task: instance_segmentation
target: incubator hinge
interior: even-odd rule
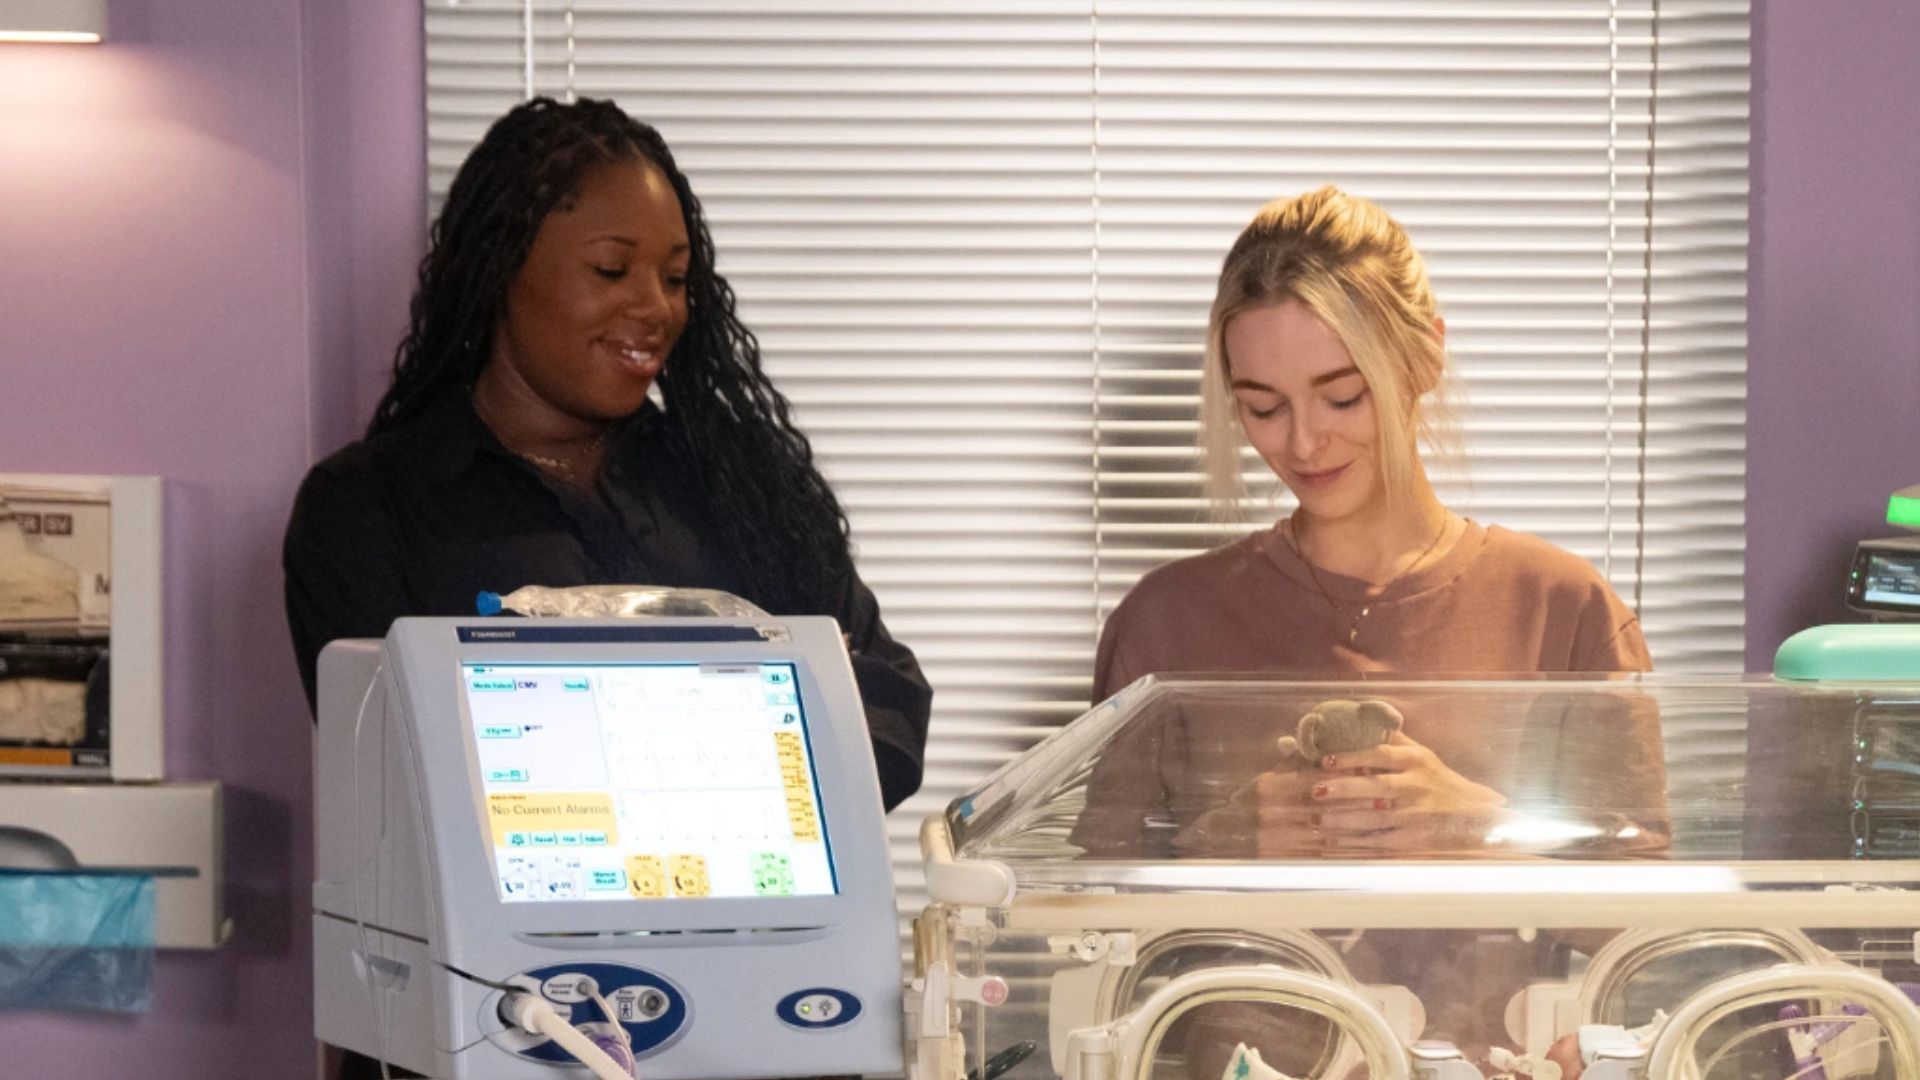
[[[955,1029],[953,1010],[953,980],[944,963],[936,962],[927,966],[924,974],[912,980],[903,996],[906,1025],[913,1051],[908,1060],[908,1080],[962,1080],[964,1073],[964,1040]]]
[[[1051,953],[1070,955],[1085,963],[1105,962],[1109,966],[1130,968],[1137,960],[1137,936],[1131,932],[1107,933],[1090,931],[1075,935],[1052,935],[1047,939]]]
[[[950,1009],[952,999],[949,973],[943,963],[933,963],[923,975],[911,981],[906,997],[908,1017],[911,1027],[921,1039],[946,1037],[951,1030]]]
[[[1075,1030],[1068,1038],[1065,1057],[1066,1065],[1064,1080],[1112,1080],[1114,1071],[1115,1040],[1111,1031],[1105,1028]]]

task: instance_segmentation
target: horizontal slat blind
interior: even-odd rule
[[[1099,538],[1102,613],[1148,568],[1241,534],[1248,524],[1209,525],[1192,459],[1200,352],[1214,278],[1225,249],[1261,202],[1331,181],[1381,202],[1404,223],[1428,258],[1461,382],[1460,422],[1471,465],[1441,478],[1442,499],[1477,518],[1540,534],[1606,568],[1618,592],[1639,605],[1659,668],[1669,671],[1738,671],[1741,663],[1747,37],[1745,4],[1675,0],[1660,5],[1658,80],[1652,0],[1466,7],[1447,0],[1358,5],[1247,2],[1170,6],[1148,0],[1102,0],[1098,12]],[[1251,491],[1274,492],[1272,477],[1249,450],[1244,462]],[[1256,498],[1246,522],[1270,522],[1286,500]],[[1655,231],[1650,278],[1647,239],[1649,202]],[[1642,375],[1643,310],[1652,314]]]
[[[1247,527],[1206,525],[1193,448],[1200,345],[1218,259],[1261,202],[1332,181],[1384,204],[1427,252],[1462,380],[1468,469],[1441,476],[1442,498],[1479,519],[1538,533],[1594,561],[1641,612],[1663,671],[1736,671],[1741,667],[1746,224],[1747,6],[1734,0],[1657,0],[1527,3],[1088,0],[628,0],[426,0],[431,208],[486,125],[529,92],[610,96],[663,131],[708,208],[724,271],[852,518],[860,564],[896,633],[918,651],[937,690],[926,786],[892,821],[905,910],[919,906],[918,819],[1084,707],[1098,622],[1145,569],[1225,540]],[[1249,506],[1248,522],[1267,522],[1286,505],[1279,497]],[[1262,466],[1247,457],[1249,483],[1271,490]]]

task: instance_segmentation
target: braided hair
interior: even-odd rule
[[[706,495],[707,541],[715,546],[748,598],[776,613],[832,613],[851,564],[845,513],[814,463],[810,443],[792,421],[789,403],[764,374],[757,339],[737,318],[734,291],[716,269],[712,239],[699,202],[659,133],[609,101],[586,99],[567,104],[537,96],[495,122],[461,167],[430,233],[410,309],[410,328],[397,348],[392,381],[369,424],[368,437],[403,426],[448,393],[466,392],[491,356],[494,331],[504,318],[507,296],[547,215],[575,198],[588,174],[605,165],[645,160],[668,178],[681,206],[691,250],[687,274],[688,322],[657,381],[666,405],[663,426],[672,461],[629,462],[635,467],[684,469],[697,476]]]

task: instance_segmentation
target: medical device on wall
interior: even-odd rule
[[[157,477],[0,474],[0,777],[151,781],[163,778],[163,687],[162,484]]]
[[[578,1077],[577,1036],[650,1079],[882,1073],[900,1069],[900,972],[891,868],[865,717],[837,625],[828,618],[591,620],[584,619],[399,619],[384,641],[335,641],[320,656],[314,938],[317,1037],[438,1078]]]
[[[1849,571],[1846,596],[1849,608],[1868,614],[1878,621],[1920,620],[1920,531],[1913,535],[1860,541]],[[1900,490],[1890,497],[1887,518],[1889,524],[1920,530],[1920,484]]]
[[[232,928],[223,911],[223,793],[218,782],[165,782],[163,484],[160,477],[0,472],[0,871],[7,873],[6,945],[68,948],[83,940],[110,940],[98,931],[120,916],[105,899],[134,876],[151,879],[136,895],[138,932],[110,938],[151,948],[214,948],[226,940]],[[0,979],[0,999],[60,1000],[61,971],[82,971],[82,965],[15,960]],[[87,894],[86,882],[97,877],[105,883]],[[40,980],[46,990],[21,989]]]
[[[1879,1080],[1920,1075],[1920,851],[1889,821],[1861,834],[1847,822],[1862,766],[1834,760],[1850,746],[1877,772],[1895,770],[1920,727],[1920,662],[1864,680],[1643,677],[1286,680],[1263,675],[1144,679],[1054,734],[926,821],[921,836],[930,904],[917,921],[909,997],[909,1080],[963,1080],[1013,1046],[1043,1047],[1004,1080],[1479,1080],[1484,1077],[1562,1080],[1579,1061],[1583,1080]],[[1403,719],[1399,732],[1506,799],[1497,808],[1461,813],[1415,805],[1328,808],[1261,799],[1306,764],[1294,749],[1308,718],[1367,713],[1371,705]],[[1798,816],[1818,819],[1783,838],[1781,824]]]

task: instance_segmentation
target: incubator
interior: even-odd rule
[[[1222,1080],[1454,1080],[1492,1076],[1603,1080],[1831,1080],[1920,1076],[1920,680],[1846,683],[1644,677],[1288,680],[1222,676],[1140,681],[1018,758],[922,827],[930,904],[915,922],[907,1019],[913,1080]],[[1441,784],[1362,800],[1315,798],[1384,775],[1373,748],[1385,741],[1400,764],[1432,761]]]

